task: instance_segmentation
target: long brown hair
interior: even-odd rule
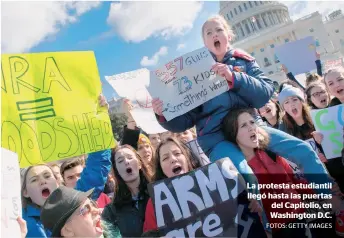
[[[140,179],[139,192],[139,197],[142,197],[148,194],[147,190],[147,186],[150,181],[151,183],[152,175],[151,166],[147,165],[147,161],[142,160],[142,159],[135,149],[129,145],[123,145],[115,148],[112,152],[111,159],[113,172],[114,172],[115,185],[113,201],[116,206],[119,207],[132,202],[132,198],[131,193],[127,185],[122,178],[119,173],[116,166],[115,157],[116,153],[122,149],[126,148],[132,151],[135,155],[141,165],[141,168],[139,172]]]
[[[34,165],[27,168],[23,176],[22,186],[21,189],[22,207],[25,209],[26,209],[28,205],[39,207],[37,204],[33,203],[30,197],[24,197],[24,192],[27,188],[26,184],[27,182],[27,176],[30,170],[35,167],[40,166],[45,166],[49,168],[50,169],[53,176],[57,181],[57,178],[54,173],[54,172],[50,166],[46,164],[36,164],[38,165]]]
[[[268,101],[271,101],[276,107],[276,112],[277,116],[276,114],[277,120],[276,119],[277,126],[282,120],[284,115],[284,111],[277,101],[271,99]],[[263,121],[268,122],[268,120],[263,116],[261,116]],[[258,109],[259,114],[261,114],[260,111],[260,109]]]
[[[250,108],[236,108],[231,110],[230,110],[224,119],[222,124],[224,133],[226,139],[236,145],[238,145],[237,140],[237,136],[239,128],[239,126],[238,119],[241,114],[246,113],[250,114],[253,118],[256,114],[256,113],[254,109]],[[258,149],[260,149],[265,150],[267,147],[269,143],[269,137],[266,131],[261,128],[258,128],[258,135],[259,145]]]
[[[283,118],[283,122],[286,128],[288,134],[289,134],[298,138],[302,140],[307,140],[305,139],[313,138],[312,137],[311,133],[315,131],[314,125],[311,118],[309,106],[304,102],[303,102],[299,99],[302,103],[302,117],[304,121],[304,124],[308,125],[309,128],[307,128],[306,134],[302,133],[301,129],[300,128],[296,123],[294,119],[287,113],[286,112]]]
[[[162,141],[157,148],[156,152],[155,165],[155,172],[153,177],[153,181],[156,181],[161,180],[167,178],[162,169],[160,159],[160,151],[162,147],[163,146],[170,142],[174,143],[181,151],[184,156],[186,157],[188,165],[189,171],[191,171],[200,167],[201,167],[200,163],[199,162],[196,158],[192,151],[183,143],[181,142],[177,139],[173,137],[169,137]]]

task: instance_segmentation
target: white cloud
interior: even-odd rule
[[[163,56],[168,54],[168,48],[166,46],[162,46],[159,50],[158,52],[154,53],[150,60],[148,56],[144,56],[141,60],[140,64],[145,67],[148,66],[153,66],[157,64],[159,60],[160,56]]]
[[[177,49],[177,51],[179,51],[185,48],[187,46],[184,44],[178,44]]]
[[[9,53],[17,53],[28,52],[33,47],[53,36],[65,25],[76,22],[78,17],[95,7],[99,6],[101,2],[62,2],[42,1],[40,2],[3,2],[1,11],[2,29],[2,51]]]
[[[322,14],[324,18],[333,11],[340,9],[344,10],[344,2],[342,1],[283,1],[281,2],[288,6],[290,17],[294,20],[298,19],[312,13],[317,11],[321,14]]]
[[[119,36],[121,36],[125,41],[140,42],[145,40],[152,36],[158,36],[163,37],[166,39],[172,36],[180,36],[184,34],[193,27],[194,21],[201,10],[203,5],[203,2],[190,2],[192,1],[184,2],[165,2],[128,2],[112,3],[110,9],[109,15],[107,20],[108,24],[114,28]]]

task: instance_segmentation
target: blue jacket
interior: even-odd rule
[[[175,118],[170,121],[162,121],[158,118],[162,127],[171,132],[182,132],[196,125],[198,140],[199,143],[204,152],[208,154],[214,146],[225,139],[221,129],[221,125],[222,121],[230,109],[240,106],[242,107],[246,106],[247,107],[260,108],[266,104],[273,94],[274,90],[272,81],[265,76],[254,59],[253,58],[248,60],[240,57],[234,57],[235,52],[234,48],[226,53],[222,63],[229,65],[230,68],[234,76],[234,84],[232,89],[206,102],[200,106],[192,110],[187,113]],[[234,72],[233,69],[238,69],[242,72]]]
[[[45,229],[40,219],[40,208],[31,205],[27,205],[26,209],[23,209],[22,214],[23,219],[25,220],[27,224],[27,228],[28,232],[26,237],[49,237],[51,236],[51,232],[47,229]]]
[[[95,188],[91,199],[96,201],[99,197],[104,188],[109,173],[111,168],[111,149],[100,151],[89,154],[88,158],[86,161],[86,165],[81,175],[81,178],[77,182],[75,189],[81,191],[85,192],[90,189]],[[27,223],[28,232],[26,237],[50,237],[51,233],[50,231],[44,228],[42,223],[40,219],[40,208],[29,205],[23,211],[23,218]]]

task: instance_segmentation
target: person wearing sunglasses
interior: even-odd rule
[[[47,199],[41,211],[41,220],[44,226],[45,227],[52,231],[51,237],[121,237],[119,231],[112,230],[110,235],[109,233],[111,229],[110,227],[108,231],[108,226],[101,221],[101,212],[96,203],[90,199],[94,189],[92,189],[86,192],[82,192],[63,186],[61,186],[54,191]]]

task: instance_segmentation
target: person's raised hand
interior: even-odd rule
[[[319,144],[321,144],[323,140],[324,137],[322,133],[317,131],[312,132],[311,134],[316,142]]]
[[[288,69],[283,63],[281,67],[281,68],[284,73],[287,74],[288,73]]]
[[[19,223],[21,233],[21,237],[24,238],[26,237],[28,231],[26,221],[20,217],[17,218],[18,225]]]
[[[263,210],[262,209],[262,208],[258,202],[257,200],[251,199],[248,207],[249,208],[251,212],[255,212],[259,214],[260,215],[261,215]]]
[[[98,102],[101,107],[107,107],[105,108],[109,109],[109,105],[106,100],[106,99],[103,94],[100,94],[98,98]]]
[[[320,60],[320,54],[317,52],[315,52],[316,56],[316,59],[319,60]]]
[[[233,77],[232,73],[229,68],[228,65],[220,63],[218,63],[218,62],[214,64],[211,69],[213,71],[218,75],[225,78],[228,81],[232,82],[232,77]]]
[[[155,113],[156,114],[160,116],[163,116],[162,112],[163,108],[163,103],[159,98],[155,98],[152,100],[152,104],[153,110]]]

